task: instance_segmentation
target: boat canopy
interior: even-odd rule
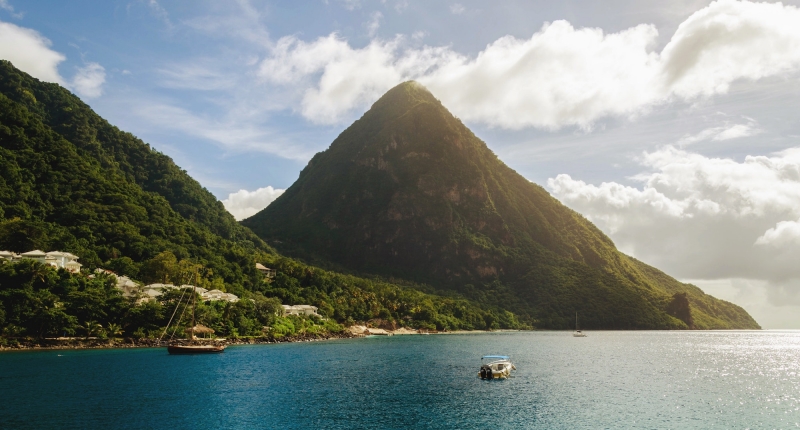
[[[510,356],[492,355],[485,355],[487,356],[483,356],[482,359],[496,359],[509,360],[510,358]]]

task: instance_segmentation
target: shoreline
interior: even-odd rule
[[[15,346],[0,346],[0,352],[47,350],[74,350],[99,349],[158,348],[166,348],[167,342],[159,342],[154,339],[145,339],[135,340],[131,338],[107,340],[76,338],[47,338],[45,339],[33,339],[21,341]],[[364,337],[358,335],[354,335],[345,330],[340,333],[330,333],[323,335],[303,335],[287,336],[279,339],[266,337],[258,338],[249,338],[227,339],[218,341],[226,346],[310,342]]]
[[[19,340],[15,346],[0,346],[0,353],[18,351],[53,350],[117,349],[140,348],[166,348],[167,342],[159,342],[154,339],[141,339],[137,340],[130,338],[119,339],[73,338],[47,338],[43,339],[31,339]],[[272,338],[267,337],[253,338],[226,339],[218,341],[228,346],[311,342],[344,339],[364,338],[368,336],[382,337],[387,336],[436,335],[454,335],[511,332],[523,331],[510,329],[498,330],[457,330],[453,331],[425,332],[421,333],[410,329],[387,330],[387,335],[376,335],[354,332],[350,327],[339,333],[329,333],[322,335],[313,335],[309,334]]]

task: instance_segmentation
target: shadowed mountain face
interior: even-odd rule
[[[742,308],[707,295],[617,251],[612,241],[581,215],[563,206],[540,186],[533,184],[502,163],[494,153],[421,85],[409,81],[390,90],[333,142],[329,149],[313,157],[298,179],[276,202],[242,223],[284,252],[318,261],[329,261],[354,271],[397,277],[430,284],[437,289],[454,291],[484,303],[499,306],[532,318],[539,327],[568,328],[577,309],[584,328],[685,328],[687,323],[666,311],[675,293],[687,292],[697,328],[755,328],[759,327]]]

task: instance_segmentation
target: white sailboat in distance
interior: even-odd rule
[[[578,315],[576,311],[576,329],[573,333],[573,337],[586,337],[588,336],[579,329],[578,320]]]

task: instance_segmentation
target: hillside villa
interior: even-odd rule
[[[58,251],[44,252],[40,250],[35,250],[19,254],[9,251],[0,251],[0,262],[4,263],[11,262],[16,262],[25,259],[34,260],[47,265],[57,268],[62,268],[73,273],[78,273],[82,265],[76,261],[80,258],[72,253]]]
[[[272,269],[268,268],[263,265],[259,263],[256,263],[255,266],[258,271],[263,274],[265,278],[270,279],[274,278],[276,274],[276,271]]]
[[[307,316],[321,316],[316,312],[318,308],[314,306],[308,305],[282,305],[284,310],[283,315],[286,316],[290,315]]]

